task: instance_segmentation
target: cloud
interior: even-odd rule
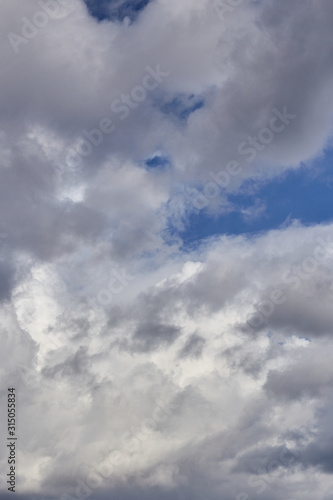
[[[245,320],[253,305],[254,296],[288,271],[290,265],[308,251],[310,255],[316,238],[330,234],[331,227],[307,228],[292,226],[253,239],[224,237],[207,242],[191,255],[191,263],[180,254],[179,269],[171,273],[167,265],[163,275],[155,276],[155,284],[141,285],[132,298],[125,298],[105,309],[96,310],[95,322],[90,323],[88,310],[81,309],[77,325],[68,319],[61,328],[67,328],[67,335],[62,341],[47,296],[62,289],[49,286],[42,272],[27,277],[25,286],[28,291],[36,278],[34,299],[28,303],[24,289],[15,298],[14,306],[26,343],[35,337],[34,350],[26,350],[25,365],[30,365],[32,376],[23,371],[16,381],[18,391],[25,389],[26,395],[19,408],[21,424],[31,437],[38,431],[39,440],[22,439],[22,469],[29,471],[31,479],[25,479],[26,488],[60,497],[64,492],[75,496],[81,481],[102,499],[105,491],[131,498],[133,484],[149,496],[155,487],[167,498],[170,493],[179,497],[185,490],[200,496],[204,484],[219,472],[220,481],[215,482],[208,495],[212,499],[222,492],[232,498],[243,492],[259,499],[260,484],[265,484],[267,498],[277,498],[273,488],[285,468],[288,479],[284,491],[292,491],[292,478],[298,464],[304,462],[308,468],[317,466],[322,445],[317,435],[307,431],[308,440],[300,440],[294,430],[320,418],[320,405],[327,405],[332,380],[327,348],[329,337],[311,343],[293,332],[287,334],[273,328],[274,336],[267,336],[267,329],[255,334],[239,329],[241,316]],[[77,469],[83,461],[91,471],[116,450],[121,454],[111,476],[95,487],[88,486],[88,472],[78,474]],[[295,458],[295,464],[283,464],[271,471],[269,464],[286,448]],[[42,422],[28,420],[30,413],[40,412],[47,401],[48,408]],[[262,467],[267,468],[256,481],[251,479],[252,469]],[[279,406],[289,408],[284,421],[276,420]],[[38,302],[47,314],[34,317],[33,304]],[[303,479],[304,487],[299,487],[298,495],[308,495],[309,484]],[[237,262],[237,255],[242,256],[237,266],[230,266],[229,261]],[[60,441],[61,429],[65,424],[67,432]],[[273,444],[258,446],[259,441]],[[71,402],[76,393],[75,409]],[[28,457],[34,468],[28,467]],[[328,470],[329,462],[321,468]],[[75,318],[75,304],[72,313]]]
[[[192,204],[193,192],[208,194],[213,177],[220,180],[218,194],[209,197],[209,215],[231,210],[231,195],[241,193],[321,155],[332,134],[332,3],[327,0],[244,1],[222,21],[209,0],[153,1],[146,5],[117,1],[94,17],[82,0],[73,0],[56,15],[47,14],[39,1],[2,0],[0,28],[4,36],[0,57],[5,72],[0,84],[1,212],[1,282],[1,407],[6,409],[8,384],[16,386],[18,400],[20,499],[31,498],[133,498],[260,500],[330,498],[332,370],[329,357],[333,325],[332,223],[303,226],[294,220],[265,233],[233,237],[222,232],[185,249],[180,231],[199,210]],[[259,199],[242,214],[248,220],[265,213],[265,204]],[[228,182],[220,185],[228,162],[238,161],[239,171],[229,165]],[[7,466],[6,448],[1,447],[0,461],[4,471]],[[14,50],[11,32],[23,38]],[[40,17],[46,21],[43,27],[34,26]],[[1,496],[6,499],[6,485],[1,483]]]
[[[179,355],[182,358],[188,357],[192,357],[197,358],[201,356],[204,346],[206,342],[204,338],[199,335],[195,334],[192,334],[188,339],[185,344],[183,348],[180,350]]]

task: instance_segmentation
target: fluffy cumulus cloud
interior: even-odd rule
[[[133,499],[283,500],[333,500],[332,394],[333,266],[333,223],[303,225],[296,220],[259,234],[216,235],[184,247],[181,232],[201,212],[213,217],[230,210],[233,196],[306,165],[309,169],[331,143],[333,107],[331,96],[333,80],[332,0],[202,0],[123,2],[69,0],[2,0],[0,21],[2,77],[0,81],[0,202],[1,428],[7,436],[7,389],[17,388],[17,497],[22,500]],[[10,498],[7,481],[9,449],[4,439],[0,451],[2,499]],[[266,204],[258,202],[254,210],[264,215]]]

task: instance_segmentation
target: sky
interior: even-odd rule
[[[333,500],[333,371],[331,359],[333,324],[333,176],[333,37],[333,3],[329,0],[27,0],[1,0],[0,87],[0,337],[1,341],[0,366],[0,500],[10,499],[7,414],[8,387],[16,388],[15,492],[17,500],[147,500],[159,498],[163,500]]]

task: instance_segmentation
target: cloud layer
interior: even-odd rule
[[[333,261],[332,223],[304,227],[297,220],[263,234],[212,237],[185,251],[180,232],[201,209],[213,216],[230,211],[230,196],[271,180],[318,158],[330,144],[332,132],[332,39],[333,3],[329,0],[244,1],[222,13],[222,2],[153,0],[146,5],[112,2],[105,20],[94,19],[83,0],[41,2],[2,0],[0,26],[4,41],[0,48],[3,76],[0,83],[1,213],[0,231],[1,371],[1,425],[5,430],[7,386],[15,386],[18,394],[19,469],[18,498],[23,499],[115,498],[126,500],[142,498],[232,500],[332,499],[332,405],[333,373],[329,357],[332,331]],[[1,469],[7,470],[7,449],[0,447]],[[5,479],[0,483],[2,499],[8,498]]]

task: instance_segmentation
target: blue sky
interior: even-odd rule
[[[92,0],[84,0],[89,10],[90,14],[100,21],[105,20],[117,20],[122,21],[125,17],[129,17],[132,21],[136,18],[140,11],[144,9],[146,5],[151,1],[149,0],[98,0],[100,1]]]
[[[333,149],[328,149],[323,156],[311,163],[311,166],[301,165],[298,169],[288,171],[284,174],[267,182],[257,185],[252,182],[243,185],[240,192],[228,198],[233,207],[227,214],[219,215],[212,215],[205,209],[200,211],[194,210],[185,223],[185,229],[180,231],[171,226],[170,230],[172,234],[180,237],[183,241],[183,248],[192,247],[205,238],[222,234],[236,235],[243,234],[253,234],[281,227],[296,220],[305,225],[309,225],[330,222],[333,217],[333,179],[330,172],[333,161]],[[99,20],[110,19],[122,20],[127,15],[134,21],[150,0],[103,0],[99,2],[95,0],[85,0],[91,14]],[[204,106],[204,97],[191,94],[180,94],[164,102],[156,101],[155,105],[165,114],[185,122],[192,113]],[[172,163],[165,155],[153,156],[146,160],[145,164],[148,169],[163,169]]]
[[[303,165],[296,169],[287,172],[279,177],[257,186],[250,182],[242,187],[242,192],[229,196],[229,202],[233,205],[229,213],[221,215],[212,215],[205,209],[198,211],[194,210],[185,223],[185,230],[179,231],[171,225],[170,230],[172,234],[181,237],[184,249],[194,246],[205,238],[222,234],[238,235],[243,233],[252,234],[277,228],[296,220],[306,225],[318,224],[331,221],[333,217],[333,180],[330,172],[333,161],[333,150],[327,150],[323,156],[312,163],[311,167]],[[104,0],[100,2],[93,0],[85,0],[91,14],[99,20],[109,19],[123,20],[125,16],[129,16],[134,21],[137,16],[146,6],[150,0]],[[184,121],[194,112],[204,106],[204,98],[199,96],[181,94],[165,102],[156,101],[156,104],[163,113]],[[145,163],[148,169],[163,168],[170,164],[169,159],[162,155],[147,159]],[[252,209],[256,213],[250,215]]]
[[[186,229],[178,234],[182,238],[184,247],[196,245],[202,238],[223,234],[238,235],[244,233],[251,234],[278,228],[283,225],[288,225],[295,219],[305,225],[309,225],[332,222],[333,218],[333,178],[332,174],[333,154],[333,149],[329,149],[321,158],[313,161],[310,166],[303,165],[295,170],[288,171],[281,176],[259,186],[252,183],[245,184],[242,189],[244,194],[229,195],[229,200],[234,208],[231,212],[221,215],[211,215],[206,209],[193,211],[186,223]],[[252,207],[262,207],[257,216],[247,217],[241,212]],[[178,232],[171,229],[174,234]]]

